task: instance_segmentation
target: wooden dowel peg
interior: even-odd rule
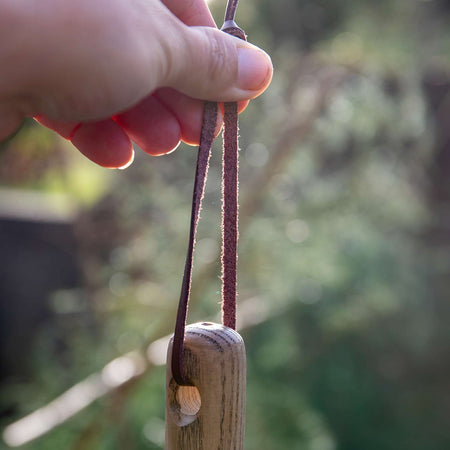
[[[171,370],[172,340],[169,344],[167,358],[166,387],[166,450],[244,450],[246,364],[244,343],[241,336],[232,329],[218,324],[205,322],[186,326],[184,353],[185,374],[193,386],[179,386],[173,379]]]

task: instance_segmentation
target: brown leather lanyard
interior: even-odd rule
[[[236,102],[224,103],[223,159],[222,190],[223,199],[222,236],[223,241],[222,252],[222,324],[235,330],[236,324],[236,272],[238,228],[238,111]],[[195,176],[192,205],[188,248],[174,333],[171,368],[174,380],[180,385],[191,385],[190,380],[186,377],[184,367],[184,342],[187,312],[191,284],[193,255],[197,228],[209,163],[211,148],[214,138],[217,119],[217,102],[205,102],[201,135]],[[246,41],[246,34],[234,23],[234,18],[238,0],[228,0],[223,31]]]

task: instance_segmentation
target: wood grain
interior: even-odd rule
[[[173,380],[171,371],[172,339],[169,344],[167,358],[166,389],[166,450],[244,450],[245,409],[245,382],[246,371],[245,348],[243,340],[237,332],[222,325],[204,322],[187,326],[185,338],[185,372],[193,386],[180,386]]]

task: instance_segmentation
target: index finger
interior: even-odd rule
[[[205,0],[162,0],[162,3],[179,19],[188,26],[204,26],[217,27]]]

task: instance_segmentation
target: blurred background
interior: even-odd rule
[[[351,450],[448,450],[450,441],[450,0],[241,0],[237,18],[253,42],[271,53],[276,70],[272,85],[262,97],[252,102],[241,118],[240,188],[239,313],[248,356],[246,449]],[[135,163],[125,171],[110,171],[94,166],[67,143],[30,120],[15,137],[0,146],[0,244],[2,259],[0,270],[0,422],[4,440],[0,447],[15,446],[25,449],[164,449],[164,346],[157,340],[173,330],[186,249],[196,149],[184,146],[166,157],[154,158],[137,151]],[[214,147],[198,238],[189,321],[216,319],[219,308],[220,198],[221,142]],[[225,1],[211,2],[217,22],[221,24]]]

